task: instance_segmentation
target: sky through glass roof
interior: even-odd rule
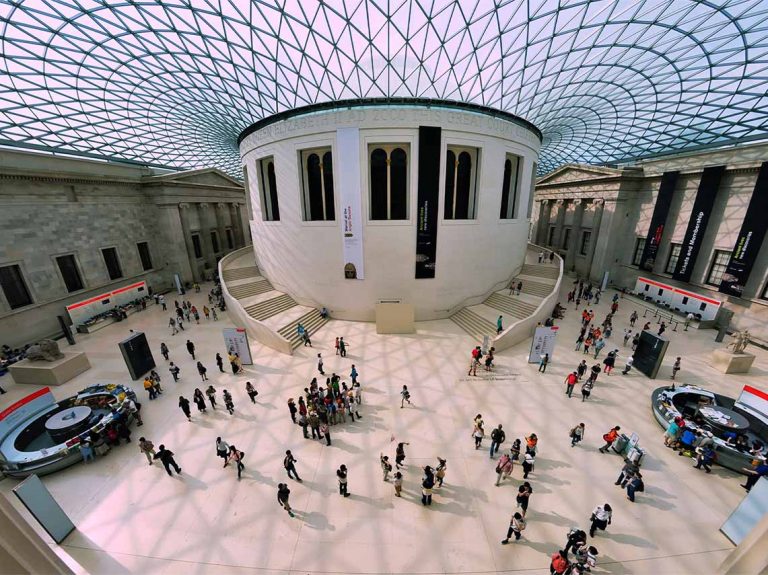
[[[510,112],[534,123],[544,134],[540,167],[545,172],[567,162],[612,163],[672,150],[705,147],[763,138],[768,131],[768,0],[614,0],[574,1],[562,0],[142,0],[124,1],[64,0],[0,0],[0,144],[67,151],[186,168],[214,166],[239,175],[238,135],[245,127],[271,114],[314,103],[354,98],[415,97],[471,102]]]

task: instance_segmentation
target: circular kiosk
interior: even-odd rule
[[[695,432],[700,431],[707,436],[711,433],[716,457],[716,463],[722,466],[741,473],[757,464],[765,463],[768,440],[768,428],[765,423],[747,411],[740,408],[735,399],[708,391],[696,386],[685,385],[678,387],[659,387],[652,394],[652,409],[657,422],[665,428],[677,417],[681,417],[685,420],[686,428]],[[757,442],[763,447],[758,453],[752,449]],[[695,441],[692,445],[682,447],[692,450],[696,447]]]
[[[32,474],[43,475],[57,471],[81,461],[80,444],[83,438],[103,436],[107,427],[121,422],[128,426],[133,422],[133,416],[122,408],[121,404],[126,397],[136,402],[135,393],[130,387],[118,384],[96,384],[81,391],[76,395],[57,402],[47,386],[13,404],[0,414],[0,470],[6,475],[14,477],[25,477]]]

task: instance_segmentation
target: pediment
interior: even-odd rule
[[[620,175],[623,171],[616,169],[597,166],[575,165],[565,165],[544,176],[537,181],[537,185],[546,185],[588,180],[601,179],[608,177],[615,177]]]
[[[147,179],[148,181],[181,184],[189,184],[204,185],[222,187],[237,187],[242,188],[243,184],[234,179],[217,169],[213,168],[192,170],[167,174],[160,176],[155,176]]]

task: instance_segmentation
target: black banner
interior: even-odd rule
[[[746,214],[738,237],[733,250],[730,261],[719,288],[719,292],[740,297],[749,277],[767,231],[768,223],[768,162],[764,162],[761,166]]]
[[[671,202],[678,178],[679,172],[674,171],[663,174],[645,244],[640,262],[640,269],[648,271],[652,271],[659,248]]]
[[[417,227],[416,260],[415,279],[435,278],[437,228],[438,216],[440,155],[441,145],[441,127],[419,126],[418,190],[417,195]]]
[[[717,166],[704,168],[682,245],[680,255],[673,273],[673,279],[689,282],[703,240],[722,176],[725,170],[725,166]]]

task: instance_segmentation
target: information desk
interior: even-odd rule
[[[720,406],[707,406],[699,409],[698,411],[707,423],[713,427],[726,431],[744,431],[750,428],[749,421],[743,416],[730,409]]]

